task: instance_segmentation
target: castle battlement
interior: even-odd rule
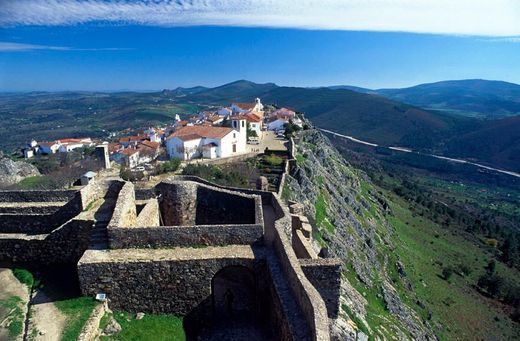
[[[215,185],[195,177],[172,177],[147,190],[136,190],[131,182],[97,180],[84,187],[72,191],[0,192],[0,215],[9,216],[11,224],[0,222],[0,260],[47,264],[63,262],[77,264],[80,287],[83,294],[89,296],[105,293],[111,308],[134,312],[165,313],[184,316],[184,327],[189,338],[210,336],[223,323],[246,323],[268,339],[297,340],[329,340],[329,319],[338,315],[341,262],[335,259],[320,259],[312,250],[308,221],[296,211],[287,207],[273,192],[231,188]],[[14,208],[16,200],[26,203],[26,210]]]

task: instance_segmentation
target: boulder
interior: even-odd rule
[[[110,320],[107,326],[104,328],[103,333],[106,335],[113,335],[119,333],[122,329],[121,325],[112,317],[110,317]]]
[[[23,161],[14,161],[8,158],[2,158],[0,161],[0,185],[7,186],[15,184],[19,182],[25,178],[31,176],[37,176],[41,175],[37,168],[33,165]]]

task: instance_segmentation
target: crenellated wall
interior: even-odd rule
[[[316,259],[300,259],[299,261],[302,269],[308,279],[318,291],[326,304],[329,318],[337,318],[339,311],[340,302],[339,304],[341,281],[341,273],[342,263],[340,259],[332,258],[318,258]]]

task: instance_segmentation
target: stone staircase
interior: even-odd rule
[[[274,287],[281,302],[282,308],[289,324],[289,327],[295,340],[311,340],[312,336],[307,322],[299,306],[289,285],[289,282],[277,256],[272,248],[266,248],[264,256],[266,260],[272,279]],[[275,221],[276,219],[273,207],[264,203],[263,208],[264,221],[266,232],[266,234],[272,234],[275,228]]]
[[[108,231],[107,229],[108,221],[96,221],[96,222],[92,231],[90,241],[89,249],[98,250],[108,249]]]
[[[312,339],[311,332],[305,319],[288,283],[281,265],[277,257],[273,251],[268,251],[265,256],[271,276],[277,294],[280,299],[283,310],[289,324],[291,332],[295,340],[301,340],[303,341]]]

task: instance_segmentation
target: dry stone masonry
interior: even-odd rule
[[[184,327],[190,340],[222,333],[229,321],[237,321],[271,339],[290,340],[326,340],[330,339],[329,320],[337,317],[339,305],[340,264],[336,259],[319,259],[311,246],[310,222],[303,216],[303,206],[292,202],[290,211],[274,192],[232,188],[215,185],[194,177],[175,177],[165,180],[150,190],[136,190],[131,182],[96,180],[83,187],[65,191],[0,191],[0,234],[0,261],[77,264],[80,287],[84,295],[106,294],[110,308],[134,312],[174,314],[184,316]]]

